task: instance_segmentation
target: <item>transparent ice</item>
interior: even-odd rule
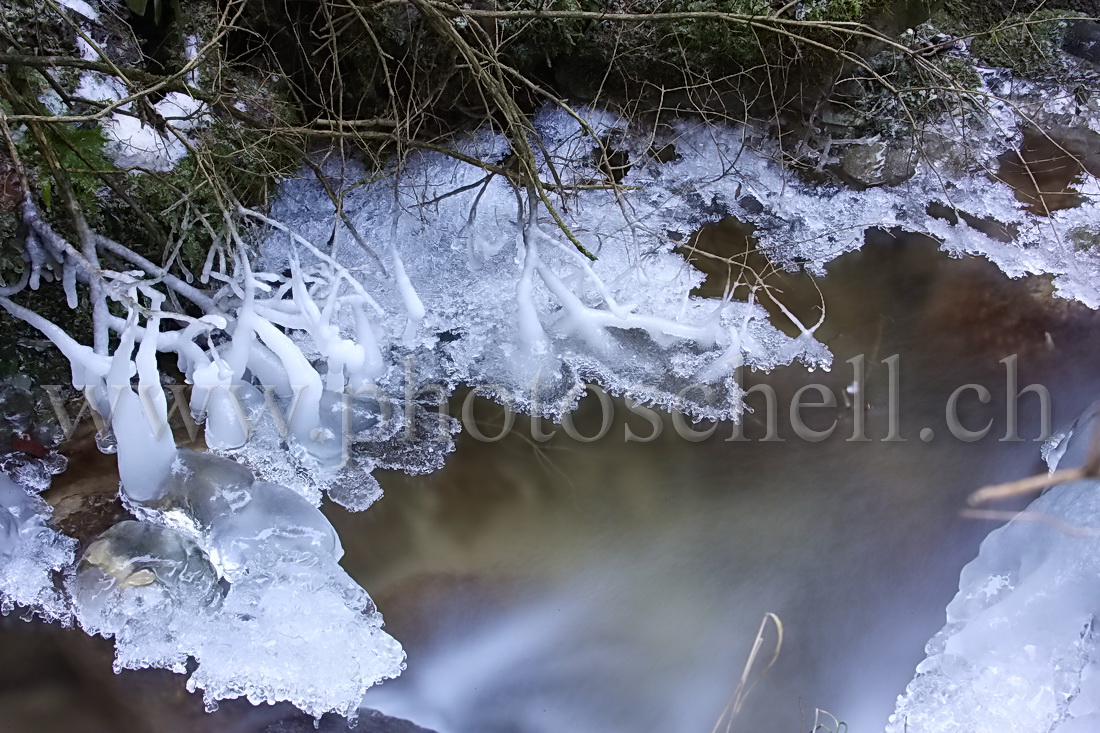
[[[945,733],[949,731],[992,733],[1009,730],[1025,733],[1080,733],[1100,729],[1100,633],[1096,626],[1100,605],[1100,480],[1090,479],[1050,488],[1013,521],[994,531],[982,543],[978,557],[962,570],[959,592],[947,608],[947,624],[926,646],[927,657],[899,701],[887,733]],[[1051,470],[1082,466],[1095,428],[1097,405],[1091,406],[1073,425],[1052,440],[1046,453]]]
[[[196,660],[187,687],[202,690],[209,707],[219,700],[246,696],[252,703],[288,701],[315,717],[331,711],[354,718],[365,690],[404,669],[404,653],[397,641],[381,630],[382,619],[367,593],[338,566],[343,550],[333,527],[312,502],[289,488],[258,480],[239,463],[220,456],[178,448],[161,468],[152,464],[144,451],[149,441],[115,425],[120,467],[132,462],[163,477],[159,485],[132,492],[123,484],[124,502],[141,521],[124,521],[102,534],[86,551],[70,587],[79,623],[89,632],[115,638],[117,668],[163,667],[184,673],[188,659]]]
[[[191,626],[208,618],[222,594],[215,569],[192,538],[169,528],[136,521],[124,521],[107,530],[86,549],[70,588],[78,622],[87,632],[115,638],[116,651],[115,670],[157,667],[183,672],[191,652],[186,641],[196,630]]]
[[[18,608],[48,620],[68,622],[71,614],[67,600],[59,589],[60,576],[72,565],[76,543],[48,526],[49,507],[36,493],[17,484],[6,476],[0,474],[0,612],[7,614]]]

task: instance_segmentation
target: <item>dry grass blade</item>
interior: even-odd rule
[[[712,729],[711,733],[722,731],[729,733],[736,718],[741,711],[748,695],[758,682],[771,668],[777,660],[781,650],[784,635],[782,621],[775,613],[767,612],[762,620],[738,682],[720,716]],[[770,658],[750,684],[750,679],[765,642],[765,637],[769,623],[774,625],[776,633],[775,645]]]
[[[968,504],[975,506],[993,501],[1040,492],[1045,489],[1053,486],[1078,480],[1089,475],[1084,467],[1076,467],[1069,469],[1062,469],[1049,473],[1036,475],[1015,481],[983,487],[972,493],[968,498]]]
[[[810,733],[818,733],[822,731],[829,733],[845,733],[849,730],[847,723],[842,722],[836,718],[833,714],[818,707],[815,711],[814,723]]]

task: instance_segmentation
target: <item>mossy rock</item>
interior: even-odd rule
[[[1100,227],[1095,227],[1079,226],[1070,230],[1067,234],[1067,239],[1076,251],[1094,254],[1100,254]]]
[[[1079,16],[1059,10],[1040,10],[1032,13],[1013,15],[993,26],[992,30],[976,35],[971,45],[971,53],[979,60],[989,65],[1008,68],[1018,75],[1032,77],[1055,73],[1061,70],[1062,47],[1069,21]]]

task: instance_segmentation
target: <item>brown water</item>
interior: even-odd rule
[[[1055,425],[1069,420],[1100,391],[1094,368],[1100,349],[1094,313],[1050,298],[1044,280],[1009,281],[984,262],[947,259],[926,239],[878,232],[863,250],[838,259],[815,287],[806,274],[770,276],[788,307],[806,322],[824,300],[827,320],[818,333],[837,356],[833,371],[810,373],[796,366],[746,380],[771,384],[779,394],[778,441],[765,441],[764,400],[753,394],[743,442],[727,441],[734,427],[720,424],[709,439],[693,443],[678,436],[666,415],[662,437],[650,443],[624,442],[624,422],[643,437],[653,428],[616,401],[614,425],[604,439],[584,444],[559,435],[543,444],[532,440],[529,421],[518,420],[513,434],[497,443],[481,443],[464,434],[445,469],[426,477],[382,475],[385,498],[362,515],[326,508],[346,545],[345,567],[371,592],[409,656],[409,671],[367,695],[367,704],[445,732],[710,732],[738,678],[764,612],[775,612],[784,623],[783,647],[776,664],[751,692],[734,731],[808,731],[815,707],[828,709],[858,733],[880,730],[956,588],[958,572],[992,525],[959,517],[967,493],[982,485],[1039,471],[1038,442],[999,442],[1005,431],[1005,355],[1019,354],[1020,386],[1039,381],[1052,391]],[[4,730],[251,730],[287,711],[233,707],[205,720],[177,677],[163,672],[111,676],[105,648],[77,634],[8,621],[0,625],[0,656],[12,674],[0,674]],[[854,377],[846,360],[861,353],[868,363],[866,442],[852,442],[854,412],[842,406],[817,410],[811,428],[838,420],[832,437],[812,444],[794,436],[786,409],[797,388],[818,381],[840,395]],[[959,410],[968,428],[994,420],[989,437],[965,444],[947,434],[943,407],[956,386],[983,383],[994,396],[986,406],[967,393]],[[898,353],[900,442],[887,441],[889,378],[881,360]],[[717,234],[699,245],[725,256],[746,249],[748,239]],[[600,404],[589,397],[574,422],[583,435],[598,432]],[[1038,430],[1035,397],[1021,399],[1021,436],[1033,438]],[[499,422],[495,406],[479,405],[487,434]],[[724,288],[725,266],[710,272],[707,287]],[[76,464],[66,482],[88,481]],[[936,433],[929,443],[917,437],[926,426]],[[116,479],[97,467],[104,485]]]
[[[996,177],[1014,188],[1017,199],[1034,214],[1047,215],[1057,210],[1075,207],[1083,202],[1082,196],[1076,189],[1086,175],[1100,175],[1100,135],[1086,129],[1056,127],[1048,131],[1030,130],[1025,133],[1020,148],[1002,155]]]

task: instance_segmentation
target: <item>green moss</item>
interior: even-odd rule
[[[1067,238],[1077,252],[1100,253],[1100,227],[1095,227],[1079,226],[1070,230],[1067,234]]]
[[[249,129],[232,122],[218,121],[200,135],[197,151],[202,163],[193,155],[187,156],[168,173],[144,173],[127,176],[124,182],[128,194],[163,230],[176,254],[176,264],[192,273],[198,272],[204,264],[211,241],[210,233],[198,220],[204,216],[215,228],[219,228],[226,192],[246,206],[262,206],[273,192],[277,181],[300,168],[301,161],[286,148],[276,144],[273,136]],[[165,263],[172,253],[158,250],[144,237],[134,237],[143,227],[130,206],[117,198],[106,202],[110,212],[110,235],[126,243],[154,262]]]
[[[54,125],[46,130],[46,137],[61,169],[67,173],[79,206],[94,223],[95,213],[99,205],[101,191],[103,184],[100,174],[115,172],[115,166],[105,157],[104,148],[106,141],[101,128],[97,125],[79,127],[66,125]],[[56,183],[42,159],[42,151],[34,147],[24,159],[34,162],[37,173],[39,190],[48,213],[52,212],[54,204],[53,195]]]
[[[878,2],[867,2],[863,0],[819,0],[805,5],[803,19],[817,21],[844,22],[861,22],[867,20],[871,11],[878,11],[884,3]]]
[[[212,217],[215,223],[220,220],[220,212],[213,189],[208,180],[198,172],[193,158],[188,156],[167,174],[144,173],[128,176],[126,183],[128,193],[138,205],[152,217],[161,228],[173,247],[178,246],[177,263],[192,273],[202,268],[210,242],[210,235],[198,222],[198,216]],[[131,208],[121,201],[113,199],[110,203],[109,235],[133,248],[136,252],[157,263],[163,264],[170,256],[171,252],[160,250],[149,237],[138,234],[144,227]]]
[[[1040,10],[1026,15],[1014,15],[994,25],[990,31],[976,35],[971,45],[971,53],[981,61],[992,66],[1011,68],[1017,75],[1034,76],[1057,71],[1061,47],[1067,25],[1067,20],[1078,16],[1058,10]]]

